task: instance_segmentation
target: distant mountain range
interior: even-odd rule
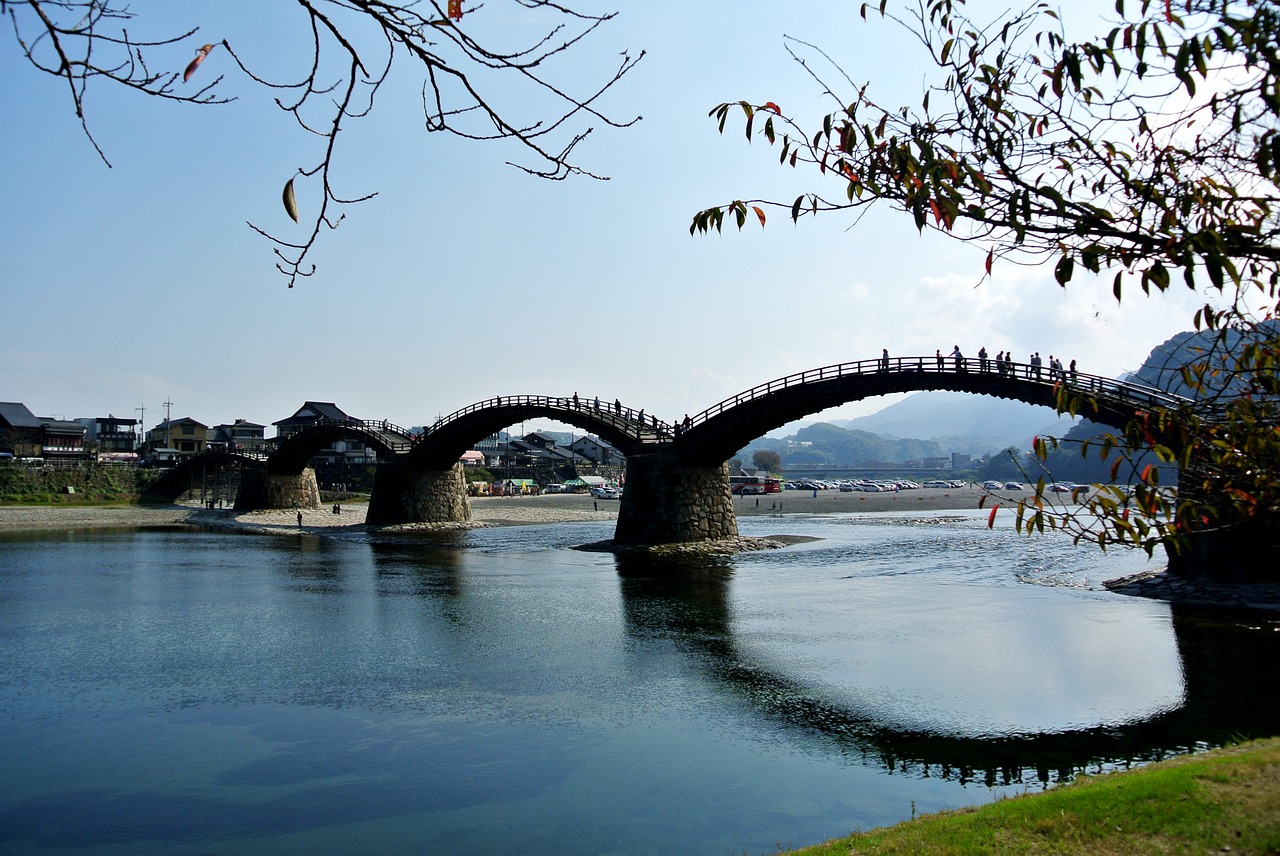
[[[1030,448],[1032,439],[1039,434],[1061,435],[1071,427],[1072,420],[1056,413],[1053,408],[1032,406],[1021,402],[956,392],[921,392],[868,416],[830,423],[839,427],[895,437],[931,439],[952,451],[975,456],[1010,448]]]
[[[1009,448],[1030,449],[1032,438],[1039,434],[1063,435],[1073,423],[1047,407],[1033,407],[1020,402],[953,392],[920,392],[871,415],[855,419],[809,424],[786,437],[764,437],[752,442],[738,456],[748,463],[754,450],[765,449],[777,452],[786,466],[867,466],[883,464],[922,463],[926,458],[949,457],[953,452],[980,457]]]

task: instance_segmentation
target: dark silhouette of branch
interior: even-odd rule
[[[137,39],[128,30],[137,17],[122,0],[0,0],[0,14],[9,19],[19,49],[35,69],[65,79],[83,132],[105,163],[110,161],[92,133],[85,107],[90,83],[114,83],[154,97],[205,105],[234,100],[217,94],[222,75],[186,90],[200,74],[199,67],[213,50],[227,55],[247,80],[276,95],[273,102],[319,143],[314,159],[289,179],[318,185],[320,204],[306,214],[307,236],[290,240],[278,228],[248,224],[271,243],[289,287],[316,271],[308,258],[323,232],[338,228],[347,206],[374,198],[377,192],[341,193],[334,186],[333,166],[339,158],[340,132],[372,110],[376,96],[394,72],[421,75],[425,130],[480,141],[513,141],[530,158],[528,163],[507,162],[530,175],[561,181],[571,176],[606,179],[577,161],[576,149],[593,131],[592,122],[615,128],[629,127],[641,118],[613,119],[595,106],[601,97],[631,71],[644,55],[624,52],[618,65],[578,92],[583,83],[560,63],[617,13],[589,14],[552,0],[519,0],[462,6],[430,0],[390,3],[377,0],[293,0],[311,37],[294,80],[273,80],[255,70],[265,62],[236,49],[229,33],[215,43],[195,47],[196,58],[174,62],[170,54],[196,40],[197,28],[152,39]],[[514,4],[523,18],[537,22],[522,46],[501,49],[471,34],[472,21],[479,25]],[[191,60],[185,74],[170,69]]]

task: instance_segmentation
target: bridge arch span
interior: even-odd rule
[[[1019,363],[1006,364],[1006,371],[997,371],[994,359],[981,363],[976,357],[959,360],[931,356],[865,360],[811,369],[764,383],[729,398],[693,417],[681,429],[676,444],[680,458],[687,463],[705,465],[722,462],[760,436],[796,420],[834,406],[890,393],[939,390],[967,392],[1054,407],[1061,387],[1085,401],[1079,415],[1112,427],[1123,427],[1135,414],[1155,406],[1176,407],[1189,401],[1150,387],[1083,373],[1055,373],[1046,368]]]
[[[412,435],[406,430],[384,421],[321,419],[279,441],[267,460],[267,471],[272,475],[297,475],[302,473],[312,458],[328,445],[343,440],[354,440],[365,444],[374,450],[378,460],[383,461],[408,451],[412,445]]]
[[[239,476],[252,472],[260,472],[266,464],[261,456],[246,453],[218,450],[204,452],[182,458],[173,467],[168,469],[155,481],[141,492],[139,498],[143,501],[157,501],[172,502],[198,485],[197,479],[202,482],[207,473],[231,470]]]
[[[476,403],[445,417],[429,428],[415,444],[408,457],[411,467],[422,470],[444,470],[456,463],[464,452],[475,447],[475,443],[509,426],[534,417],[547,417],[582,429],[603,439],[629,457],[672,437],[672,429],[670,425],[629,407],[573,397],[519,396],[500,396]]]

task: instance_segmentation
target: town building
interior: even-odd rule
[[[144,457],[152,461],[168,461],[205,452],[207,446],[208,426],[190,417],[184,417],[179,419],[164,420],[147,432],[144,447]]]
[[[234,452],[262,453],[266,450],[265,425],[238,418],[231,424],[221,424],[210,429],[208,441],[210,448]]]
[[[75,420],[86,428],[85,440],[88,446],[96,450],[99,460],[136,460],[136,453],[140,444],[140,437],[138,431],[140,420],[131,418],[119,418],[109,414],[107,417],[83,418]]]
[[[84,460],[89,453],[85,443],[86,427],[75,421],[36,416],[24,404],[17,402],[0,402],[0,456],[8,458],[28,458],[50,460]]]
[[[613,445],[599,438],[591,436],[584,436],[574,440],[570,447],[577,455],[587,459],[598,466],[625,466],[625,456]]]

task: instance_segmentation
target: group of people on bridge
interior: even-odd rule
[[[989,357],[986,346],[980,348],[977,355],[978,371],[984,373],[994,371],[1000,376],[1017,377],[1017,367],[1012,358],[1012,352],[1002,350],[993,358]],[[1048,377],[1050,381],[1075,381],[1077,376],[1077,364],[1074,358],[1066,368],[1060,359],[1050,355],[1049,360]],[[939,348],[934,351],[937,371],[945,371],[947,359],[953,361],[955,371],[962,372],[968,371],[969,363],[957,343],[946,357]],[[1042,380],[1044,363],[1039,353],[1034,351],[1025,367],[1025,376],[1029,379]],[[890,369],[892,361],[887,348],[884,348],[879,363],[880,370],[886,371]],[[920,359],[916,358],[915,370],[922,370],[923,366]],[[903,369],[900,357],[897,368]]]

